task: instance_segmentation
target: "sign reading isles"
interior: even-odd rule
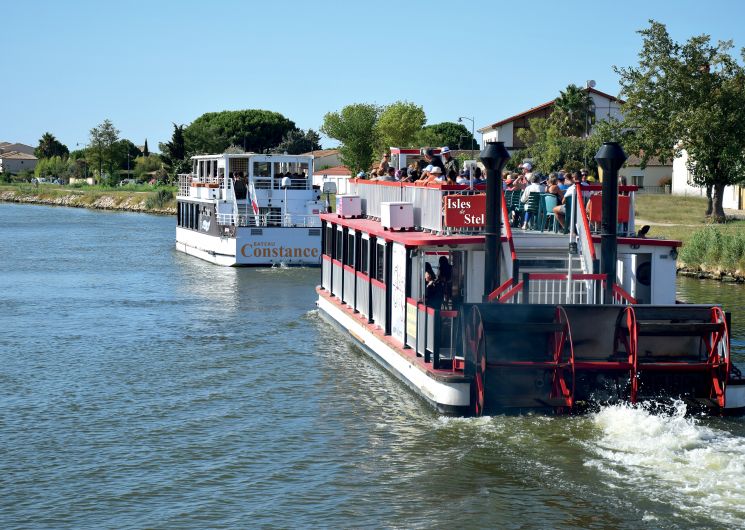
[[[444,219],[446,227],[455,228],[481,227],[485,225],[486,198],[485,194],[463,196],[465,195],[449,195],[445,197],[444,212]]]

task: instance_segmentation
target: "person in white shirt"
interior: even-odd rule
[[[531,175],[530,182],[527,187],[523,190],[521,195],[520,200],[524,205],[525,213],[524,221],[521,229],[527,229],[528,224],[530,219],[530,212],[528,212],[528,205],[529,197],[531,192],[536,192],[540,193],[545,191],[539,182],[539,177],[536,175]]]
[[[565,177],[565,184],[569,186],[564,192],[562,203],[553,208],[553,211],[556,215],[556,217],[562,229],[566,229],[566,203],[567,197],[573,197],[575,193],[576,188],[572,178],[568,173]]]

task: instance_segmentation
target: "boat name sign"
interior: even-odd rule
[[[454,228],[480,227],[485,225],[486,199],[486,194],[480,194],[476,195],[451,195],[445,196],[444,213],[445,226]]]

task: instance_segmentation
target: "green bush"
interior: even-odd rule
[[[730,271],[745,270],[745,233],[738,232],[732,233],[725,232],[722,228],[711,226],[694,232],[685,246],[681,249],[680,258],[686,266],[695,268],[716,269],[724,269]]]
[[[149,195],[145,202],[146,209],[160,209],[164,208],[167,203],[172,200],[174,196],[172,191],[165,189],[159,189],[158,191]]]

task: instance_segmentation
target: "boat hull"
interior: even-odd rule
[[[180,251],[218,265],[229,266],[320,266],[320,247],[321,243],[320,228],[283,227],[267,227],[263,228],[239,227],[233,237],[221,237],[177,226],[176,233],[176,249]]]
[[[351,315],[323,296],[319,296],[317,303],[321,316],[327,321],[346,334],[361,349],[404,383],[438,412],[442,414],[462,416],[470,413],[470,383],[439,381],[384,341],[357,317]]]

